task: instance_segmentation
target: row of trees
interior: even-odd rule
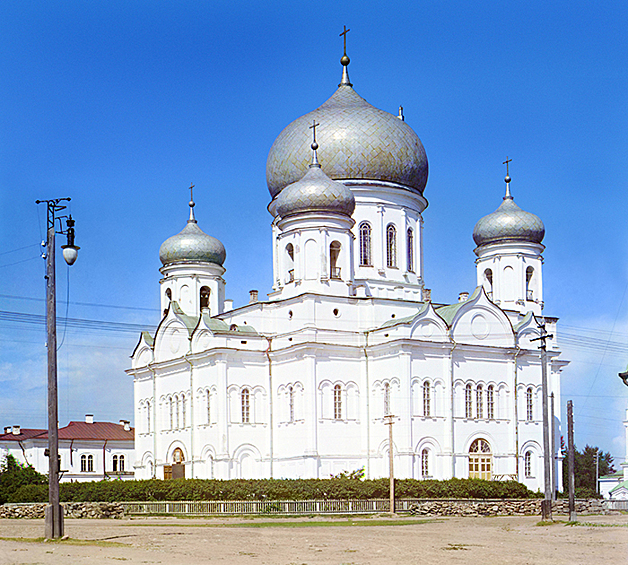
[[[598,465],[597,476],[599,477],[614,473],[613,458],[609,452],[604,453],[597,447],[586,445],[582,451],[575,450],[575,494],[576,498],[593,498],[597,496],[598,489],[596,482],[596,455],[598,458]],[[563,461],[563,482],[565,493],[568,491],[568,466],[567,455],[565,451],[565,458]]]

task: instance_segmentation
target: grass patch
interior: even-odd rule
[[[610,524],[596,523],[584,522],[580,522],[574,521],[576,522],[567,522],[566,525],[573,526],[597,527],[617,527],[624,528],[628,527],[628,524]]]
[[[45,544],[62,545],[87,546],[112,547],[129,547],[127,544],[102,540],[82,540],[69,538],[64,540],[60,539],[49,539]],[[0,540],[7,541],[11,541],[23,543],[43,543],[46,538],[42,537],[33,538],[17,537],[0,537]]]
[[[564,521],[558,520],[542,520],[538,522],[537,521],[536,526],[550,526],[564,523]]]
[[[387,519],[380,519],[358,520],[349,519],[347,520],[306,521],[292,522],[288,521],[280,522],[269,521],[259,522],[208,524],[177,524],[177,527],[238,528],[300,528],[323,527],[352,527],[356,526],[360,527],[383,526],[399,526],[416,525],[443,521],[436,519],[393,520]],[[134,523],[133,526],[146,527],[172,527],[172,524],[142,524]]]

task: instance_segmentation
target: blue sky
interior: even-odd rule
[[[319,106],[333,93],[341,76],[342,25],[349,27],[350,76],[357,92],[376,107],[395,113],[402,103],[407,121],[423,141],[430,164],[424,232],[426,281],[435,302],[449,303],[475,286],[473,225],[498,206],[503,195],[504,159],[511,156],[512,191],[519,206],[542,217],[546,227],[544,275],[546,314],[561,318],[564,357],[573,360],[562,376],[563,402],[574,400],[576,442],[594,444],[624,460],[623,421],[628,392],[616,375],[628,365],[628,245],[626,178],[628,147],[628,79],[626,74],[628,5],[624,2],[331,2],[248,2],[70,1],[56,3],[25,0],[1,5],[0,26],[0,310],[20,315],[0,319],[0,424],[45,427],[45,329],[37,317],[44,314],[44,262],[39,258],[46,213],[34,200],[70,196],[81,255],[71,270],[58,263],[58,316],[116,322],[110,330],[59,326],[60,424],[93,412],[97,419],[115,420],[132,416],[132,382],[124,373],[137,338],[136,325],[155,325],[158,320],[159,245],[186,223],[189,183],[194,182],[199,226],[226,244],[227,294],[238,305],[247,302],[249,289],[270,292],[271,268],[269,197],[265,182],[265,161],[273,140],[291,120]]]

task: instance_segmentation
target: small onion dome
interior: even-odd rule
[[[499,241],[512,240],[525,241],[540,244],[544,238],[545,232],[544,224],[538,216],[524,211],[515,204],[513,198],[508,191],[501,204],[496,211],[480,219],[475,226],[473,233],[473,239],[478,246]]]
[[[196,221],[191,213],[191,217],[185,227],[180,233],[169,238],[161,245],[159,253],[160,259],[164,266],[175,263],[187,263],[191,262],[212,263],[222,266],[226,258],[226,253],[224,245],[217,239],[204,233],[198,226]]]
[[[302,212],[326,212],[342,214],[350,217],[355,209],[355,199],[350,189],[342,183],[330,179],[323,171],[318,163],[312,163],[302,179],[289,185],[277,196],[276,205],[276,213],[282,217]]]
[[[343,81],[335,93],[319,108],[295,120],[282,131],[271,147],[267,161],[266,173],[268,189],[273,198],[286,187],[302,178],[308,168],[307,149],[310,141],[304,133],[313,120],[325,124],[325,129],[320,134],[319,140],[321,147],[320,156],[324,172],[333,180],[356,179],[380,180],[397,183],[422,194],[426,184],[428,175],[428,163],[425,150],[419,138],[409,125],[393,114],[375,108],[357,94],[348,82]]]

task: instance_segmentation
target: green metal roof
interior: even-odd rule
[[[436,313],[446,322],[450,327],[456,314],[463,305],[467,302],[474,299],[478,296],[481,291],[482,287],[478,286],[466,301],[457,303],[450,305],[440,307],[436,309]]]

